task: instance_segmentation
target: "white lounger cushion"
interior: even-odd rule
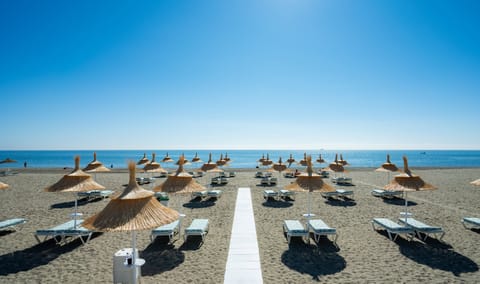
[[[297,220],[284,220],[284,226],[283,224],[284,231],[286,234],[288,243],[290,243],[291,237],[295,236],[306,237],[309,235],[309,231]]]
[[[2,229],[12,227],[16,225],[22,224],[26,222],[26,219],[20,218],[15,218],[6,220],[0,222],[0,229]]]
[[[315,241],[318,243],[320,236],[325,235],[335,235],[334,243],[337,247],[336,242],[337,236],[336,229],[334,228],[329,227],[323,220],[319,219],[308,220],[308,226],[309,230],[313,232]]]
[[[372,225],[375,230],[375,225],[377,225],[383,228],[387,231],[388,235],[391,240],[395,241],[399,234],[408,234],[409,236],[409,241],[411,238],[411,234],[415,233],[414,232],[413,228],[403,226],[387,218],[374,218],[372,221]],[[392,239],[391,233],[395,234],[397,235],[393,238]]]
[[[184,239],[186,240],[188,236],[197,235],[201,236],[203,241],[206,234],[208,233],[209,221],[208,219],[194,219],[188,228],[185,229]]]
[[[403,224],[409,227],[410,227],[416,231],[419,238],[421,239],[421,237],[419,233],[423,233],[427,235],[430,234],[441,234],[440,238],[439,239],[441,240],[445,234],[442,228],[441,227],[437,227],[431,226],[412,218],[399,218],[399,221]],[[427,236],[425,236],[424,240],[425,240]]]
[[[465,227],[470,228],[480,228],[480,218],[470,217],[466,217],[462,219],[462,223],[463,223]]]
[[[158,236],[169,236],[169,242],[171,242],[174,236],[178,233],[180,224],[180,220],[177,220],[173,222],[156,228],[157,229],[152,230],[151,237],[151,241],[152,241]]]

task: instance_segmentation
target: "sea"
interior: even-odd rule
[[[139,161],[145,153],[150,160],[153,152],[156,154],[156,161],[161,163],[164,168],[175,168],[174,163],[162,163],[161,161],[167,154],[176,161],[182,154],[190,161],[196,154],[204,162],[208,161],[210,153],[213,161],[219,160],[221,155],[228,156],[231,160],[227,167],[232,169],[253,168],[258,167],[258,160],[263,156],[277,162],[280,156],[285,163],[291,154],[297,162],[304,158],[304,154],[312,156],[312,162],[320,156],[328,163],[332,162],[337,154],[349,163],[351,167],[377,167],[386,162],[386,154],[390,155],[391,161],[399,167],[403,166],[402,156],[408,156],[409,167],[413,168],[430,167],[460,168],[467,167],[480,167],[480,150],[38,150],[32,151],[28,150],[0,150],[0,161],[9,158],[17,162],[0,164],[0,168],[23,168],[25,163],[28,168],[74,168],[74,157],[78,155],[81,159],[81,168],[93,160],[93,153],[96,152],[98,161],[102,162],[105,166],[115,168],[126,168],[129,161]],[[200,167],[202,163],[187,165],[191,168]],[[297,167],[294,162],[291,167]],[[324,165],[314,163],[319,167]]]

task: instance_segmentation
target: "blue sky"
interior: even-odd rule
[[[0,1],[0,83],[2,126],[0,149],[349,149],[480,149],[480,110],[480,3],[476,1],[363,1],[279,0],[213,1],[18,1]]]

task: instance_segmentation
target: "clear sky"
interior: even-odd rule
[[[157,1],[33,1],[0,1],[0,90],[1,128],[0,149],[354,149],[480,149],[480,1],[403,0],[395,1],[327,0]]]

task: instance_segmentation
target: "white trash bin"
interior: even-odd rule
[[[137,284],[141,274],[141,266],[144,262],[144,260],[138,258],[138,249],[136,249],[136,253],[137,265],[129,265],[127,262],[127,258],[132,259],[132,248],[123,248],[115,253],[113,259],[113,283],[134,283],[133,278],[133,269],[137,269]]]

